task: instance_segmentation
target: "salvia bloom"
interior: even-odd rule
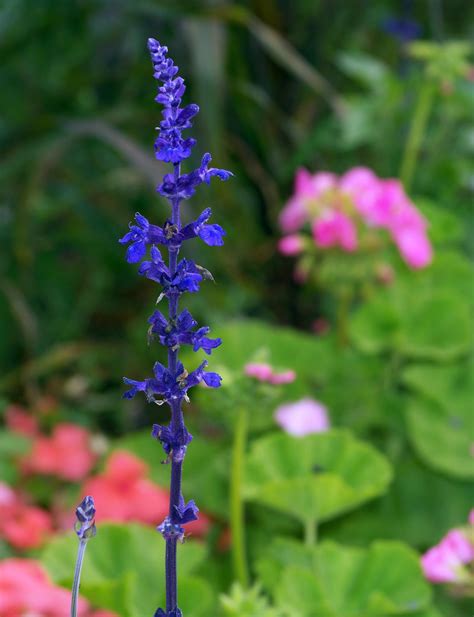
[[[71,617],[77,617],[78,613],[80,580],[84,556],[88,540],[96,535],[95,518],[96,511],[93,496],[86,496],[81,502],[76,509],[76,520],[74,528],[79,540],[73,583],[71,598]]]
[[[402,259],[413,269],[423,268],[430,264],[432,257],[432,249],[427,233],[427,222],[406,194],[399,180],[378,178],[369,168],[355,167],[339,177],[329,172],[319,172],[313,175],[304,169],[298,170],[295,179],[295,191],[280,214],[280,227],[286,235],[280,242],[279,251],[286,255],[297,255],[303,251],[308,241],[306,236],[299,233],[304,226],[309,225],[313,243],[322,250],[337,248],[349,253],[358,250],[362,233],[372,229],[385,229],[397,247]]]
[[[181,492],[182,466],[187,447],[193,438],[185,427],[182,409],[183,401],[189,401],[188,390],[201,383],[212,388],[220,387],[221,378],[217,373],[207,370],[207,361],[203,361],[195,370],[187,371],[177,357],[181,345],[190,345],[194,351],[202,350],[208,355],[221,344],[221,339],[208,337],[209,329],[206,325],[200,327],[187,309],[177,310],[181,294],[198,292],[202,283],[207,279],[213,280],[210,272],[187,258],[177,259],[183,242],[197,237],[209,246],[221,246],[226,232],[218,223],[210,223],[211,209],[207,208],[194,220],[183,225],[181,219],[180,202],[193,196],[200,184],[208,184],[214,176],[224,181],[232,176],[231,172],[210,166],[211,154],[203,154],[199,167],[188,173],[181,173],[181,163],[190,156],[196,141],[182,133],[192,127],[192,120],[199,110],[196,104],[181,105],[186,85],[172,59],[168,57],[168,49],[150,37],[148,44],[154,70],[154,77],[160,83],[155,101],[164,107],[155,145],[156,159],[173,164],[173,173],[166,174],[156,191],[170,202],[170,215],[161,226],[151,223],[138,212],[127,233],[120,239],[120,243],[127,245],[126,260],[130,263],[140,263],[137,273],[159,285],[158,303],[166,297],[168,304],[168,316],[156,309],[149,319],[148,344],[155,341],[168,348],[168,366],[156,362],[153,368],[153,376],[140,380],[123,378],[129,388],[124,394],[124,398],[132,398],[141,391],[148,402],[160,405],[167,402],[172,413],[169,425],[153,425],[152,436],[160,442],[167,456],[166,462],[171,463],[171,479],[169,512],[157,529],[166,541],[166,610],[158,608],[154,617],[182,617],[177,598],[176,549],[185,536],[185,525],[198,519],[198,509],[193,499],[186,503]],[[159,247],[167,249],[168,257],[166,262]]]

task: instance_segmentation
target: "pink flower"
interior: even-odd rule
[[[273,373],[270,379],[270,383],[274,385],[279,385],[292,383],[296,379],[296,375],[295,371],[291,370],[287,370],[279,373]]]
[[[439,544],[433,547],[424,554],[421,559],[421,565],[426,578],[430,581],[436,583],[462,583],[468,575],[468,571],[464,566],[474,560],[474,546],[460,530],[454,529],[449,532],[441,541]]]
[[[356,228],[352,220],[342,213],[334,210],[327,210],[322,217],[314,220],[312,228],[314,240],[317,245],[323,248],[328,248],[334,246],[340,246],[344,251],[349,252],[355,251],[357,247],[357,233]]]
[[[300,169],[296,172],[295,181],[295,192],[293,196],[287,203],[280,215],[280,225],[282,230],[287,233],[291,233],[301,228],[310,219],[310,210],[308,206],[311,202],[320,198],[326,192],[336,186],[337,177],[333,174],[328,172],[321,172],[311,175],[306,169]]]
[[[70,613],[70,591],[53,585],[39,563],[34,560],[11,558],[0,562],[0,616],[5,617],[25,617],[29,616],[44,617],[64,617]],[[78,608],[78,617],[87,617],[88,603],[80,598]]]
[[[469,524],[474,525],[474,509],[471,509],[470,513],[469,514],[468,520]]]
[[[6,409],[5,416],[6,425],[12,432],[29,436],[35,436],[38,432],[38,424],[36,418],[29,414],[25,409],[18,405],[11,405]]]
[[[89,431],[74,424],[63,423],[56,426],[51,437],[38,437],[34,442],[32,451],[24,462],[25,471],[56,476],[71,481],[78,481],[88,474],[97,459],[91,448]]]
[[[289,434],[300,437],[308,434],[327,431],[330,427],[330,424],[326,407],[317,401],[309,398],[305,398],[296,402],[282,405],[277,408],[274,415],[276,422]]]
[[[250,363],[244,366],[244,372],[246,376],[252,377],[260,381],[265,382],[269,382],[273,374],[273,370],[271,366],[267,364],[263,363]]]
[[[156,525],[161,522],[167,516],[169,508],[169,492],[150,481],[147,477],[149,469],[145,462],[127,451],[115,451],[108,460],[104,472],[86,481],[82,491],[83,495],[94,495],[97,512],[96,518],[97,522],[106,521],[124,522],[133,521]],[[199,520],[186,525],[186,531],[197,536],[204,535],[209,530],[210,520],[205,514],[200,512]]]
[[[262,382],[266,382],[274,385],[278,385],[292,383],[296,377],[296,373],[292,370],[288,370],[278,373],[269,365],[265,363],[250,363],[244,366],[244,371],[245,375],[252,377]]]
[[[18,549],[27,549],[36,548],[42,545],[47,538],[52,532],[52,520],[51,516],[47,511],[35,506],[26,504],[8,485],[0,482],[0,537],[6,540],[9,544]]]
[[[304,245],[304,241],[303,237],[297,234],[293,234],[281,238],[278,244],[278,249],[281,254],[288,256],[293,256],[298,254],[302,252]]]
[[[432,247],[425,232],[415,228],[404,228],[394,233],[394,240],[405,262],[413,269],[420,269],[429,265],[433,259]]]

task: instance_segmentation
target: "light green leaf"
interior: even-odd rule
[[[392,288],[387,294],[372,301],[361,307],[354,317],[351,324],[351,336],[357,347],[368,353],[379,353],[384,351],[393,350],[406,357],[440,360],[448,360],[456,357],[468,350],[470,343],[470,322],[469,311],[465,301],[459,296],[444,292],[423,293],[418,289],[400,284]]]
[[[447,409],[431,400],[418,397],[413,397],[408,404],[406,410],[406,417],[408,433],[413,444],[420,457],[429,465],[435,469],[463,479],[474,479],[474,458],[473,454],[474,432],[472,406],[467,406],[459,400],[454,399],[451,406]]]
[[[245,492],[248,499],[265,504],[293,516],[303,523],[317,520],[325,521],[354,508],[368,500],[384,493],[391,479],[391,468],[385,458],[373,448],[355,439],[348,433],[339,430],[298,438],[282,433],[275,434],[262,438],[254,443],[249,455],[246,469]]]
[[[258,562],[257,569],[265,586],[273,593],[277,605],[283,608],[296,607],[304,617],[383,617],[391,615],[408,615],[416,617],[428,606],[431,598],[429,585],[424,581],[419,564],[419,557],[411,548],[399,542],[376,542],[367,549],[359,549],[340,546],[332,542],[323,542],[320,546],[312,548],[304,547],[292,540],[279,538],[273,541],[266,553]]]
[[[164,542],[155,530],[137,524],[121,525],[103,524],[99,526],[97,536],[88,543],[81,581],[81,594],[92,602],[102,607],[117,611],[124,617],[133,617],[150,614],[164,601]],[[71,585],[77,548],[77,539],[73,533],[57,537],[44,549],[41,559],[54,581],[67,587]],[[207,584],[199,579],[185,578],[196,569],[203,560],[206,552],[204,546],[195,542],[189,542],[184,546],[178,548],[180,582],[187,591],[187,598],[183,598],[183,606],[189,604],[189,598],[202,597],[203,607],[210,607],[214,601],[213,593]],[[201,611],[199,601],[194,608],[189,605],[187,614],[193,617],[200,617],[206,614]]]

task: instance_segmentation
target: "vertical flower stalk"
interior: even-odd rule
[[[170,203],[170,216],[161,227],[153,224],[137,213],[128,233],[119,241],[128,245],[126,258],[129,263],[141,263],[137,273],[160,285],[157,303],[166,298],[168,302],[168,316],[157,310],[149,317],[148,342],[157,341],[168,349],[167,367],[156,361],[153,370],[154,376],[141,381],[124,378],[124,382],[132,387],[124,394],[124,398],[133,398],[137,392],[143,392],[148,402],[159,405],[168,404],[171,414],[169,425],[153,425],[152,436],[160,442],[171,466],[169,514],[157,528],[166,541],[166,610],[158,608],[154,617],[181,617],[182,613],[178,606],[177,581],[177,543],[183,541],[185,533],[184,525],[198,518],[198,509],[194,501],[185,502],[181,488],[183,463],[188,445],[193,438],[184,425],[183,402],[189,402],[188,390],[202,382],[213,389],[220,386],[221,378],[217,373],[206,371],[207,361],[203,361],[195,370],[187,372],[178,357],[181,344],[191,345],[194,351],[202,350],[209,355],[222,341],[208,337],[209,330],[207,326],[200,327],[187,309],[179,311],[179,299],[183,293],[198,293],[202,280],[213,278],[208,270],[186,258],[177,260],[183,242],[198,237],[208,246],[222,246],[225,232],[221,225],[208,223],[212,209],[206,208],[195,220],[183,225],[181,220],[180,205],[182,201],[191,198],[200,184],[209,183],[213,175],[224,181],[232,176],[230,171],[209,167],[211,156],[205,153],[199,167],[188,173],[181,173],[181,163],[189,157],[196,142],[193,138],[183,138],[183,131],[191,127],[193,117],[200,111],[197,105],[191,104],[181,107],[185,86],[183,78],[177,75],[178,68],[167,54],[169,50],[150,37],[148,44],[154,70],[154,77],[160,83],[155,100],[164,107],[155,145],[155,155],[157,159],[173,165],[173,173],[166,174],[156,190]],[[168,264],[164,261],[158,245],[166,247],[168,252]]]
[[[95,518],[96,511],[94,501],[91,496],[86,496],[76,509],[76,522],[74,528],[79,540],[78,550],[74,575],[71,602],[71,617],[77,617],[77,611],[80,582],[83,561],[88,539],[96,535]]]

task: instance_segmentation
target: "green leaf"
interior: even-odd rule
[[[137,524],[123,525],[103,524],[99,526],[97,536],[88,543],[81,580],[81,594],[92,602],[102,607],[117,611],[124,617],[133,617],[150,614],[164,602],[164,582],[165,578],[164,563],[164,542],[155,530]],[[193,617],[200,617],[206,615],[200,607],[211,607],[215,600],[212,591],[205,581],[194,578],[186,578],[203,562],[206,552],[204,546],[195,542],[188,542],[185,546],[179,547],[180,583],[183,587],[183,602],[188,608],[186,613]],[[55,582],[69,587],[71,585],[77,548],[77,539],[74,534],[65,534],[52,540],[42,553],[41,560]],[[191,597],[196,599],[195,607],[189,606]],[[202,597],[202,606],[198,599]]]
[[[245,492],[248,499],[267,505],[293,516],[303,523],[328,520],[354,508],[368,500],[384,493],[391,479],[391,468],[386,459],[373,448],[355,439],[348,433],[339,430],[298,438],[282,433],[270,435],[254,442],[247,461],[245,485]]]
[[[393,350],[406,357],[440,360],[448,360],[456,357],[468,350],[470,343],[470,320],[468,307],[462,298],[446,292],[424,293],[419,289],[401,284],[394,286],[387,294],[372,301],[361,307],[354,317],[351,324],[351,336],[357,347],[368,353],[379,353],[384,351]]]
[[[467,411],[472,403],[472,394],[474,390],[474,362],[470,359],[468,361],[451,365],[413,365],[405,369],[402,375],[403,382],[414,391],[444,407],[447,412],[461,407]]]
[[[367,549],[348,548],[328,541],[314,548],[304,547],[292,540],[279,538],[271,543],[266,554],[257,562],[257,570],[264,584],[274,595],[277,606],[289,609],[294,606],[303,617],[383,617],[391,615],[408,615],[416,617],[428,606],[431,598],[430,587],[424,580],[420,568],[418,555],[406,545],[398,542],[376,542]]]
[[[352,53],[343,52],[337,55],[337,63],[344,72],[349,76],[359,81],[370,88],[375,91],[379,91],[383,90],[386,83],[390,78],[390,73],[386,65],[385,65],[377,59],[367,54],[350,52]]]
[[[450,474],[463,479],[474,479],[474,470],[472,419],[472,405],[466,406],[458,398],[458,405],[455,398],[448,410],[432,400],[412,397],[405,410],[408,433],[413,444],[418,454],[428,465],[442,472]]]
[[[472,506],[472,494],[474,494],[474,483],[448,477],[423,464],[407,445],[393,462],[397,472],[387,494],[381,498],[360,508],[349,517],[340,518],[325,525],[324,532],[336,541],[364,547],[375,538],[401,540],[420,549],[434,545],[449,529],[458,526],[465,521]]]

